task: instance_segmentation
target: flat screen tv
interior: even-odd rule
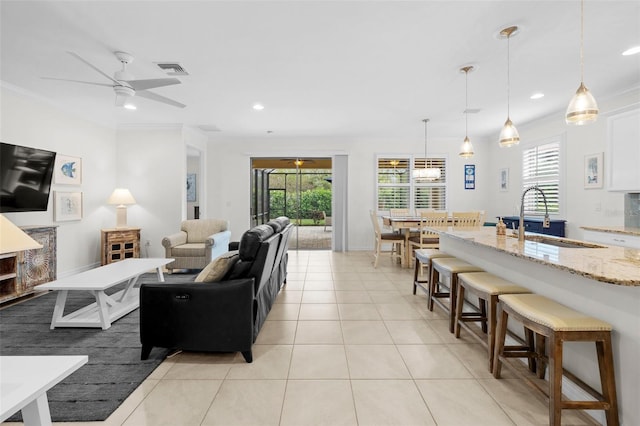
[[[56,153],[40,149],[9,144],[0,142],[0,212],[46,211],[47,209]]]

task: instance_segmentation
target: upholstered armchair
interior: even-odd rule
[[[165,249],[165,256],[176,260],[166,266],[170,273],[174,269],[202,269],[214,259],[227,251],[230,239],[229,222],[221,219],[199,219],[195,220],[186,220],[181,223],[181,231],[163,238],[162,243]]]

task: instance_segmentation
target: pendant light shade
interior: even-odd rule
[[[516,128],[510,118],[510,37],[517,33],[519,27],[515,26],[511,26],[500,31],[500,37],[506,37],[507,41],[507,119],[500,133],[499,142],[500,147],[510,147],[519,143],[520,139],[519,134]]]
[[[425,133],[424,156],[424,168],[414,168],[413,173],[413,177],[418,181],[434,181],[440,179],[441,175],[441,171],[440,168],[435,167],[428,167],[427,148],[427,138],[428,140],[427,125],[430,119],[424,119],[422,120],[425,124]]]
[[[582,125],[597,120],[599,110],[595,99],[584,84],[584,57],[583,53],[584,35],[584,0],[581,0],[581,24],[580,55],[581,83],[575,94],[569,104],[566,113],[566,124]]]
[[[474,70],[474,66],[466,66],[460,69],[460,71],[465,73],[465,109],[464,113],[465,117],[465,137],[460,150],[459,156],[463,158],[469,158],[473,157],[474,153],[473,146],[468,136],[468,73]]]

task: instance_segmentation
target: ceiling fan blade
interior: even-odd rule
[[[109,87],[113,87],[113,85],[112,84],[102,83],[89,82],[85,81],[66,79],[49,77],[40,77],[43,79],[72,82],[92,85],[102,86]]]
[[[176,78],[162,78],[160,79],[154,79],[134,80],[130,80],[126,82],[131,85],[134,90],[144,90],[178,84],[181,84],[181,81]]]
[[[136,92],[136,96],[141,97],[171,105],[180,108],[187,107],[183,104],[163,96],[159,95],[155,93],[144,90]]]
[[[87,65],[111,81],[117,84],[121,84],[119,82],[112,77],[102,71],[79,55],[74,52],[69,51],[66,53],[68,53]]]

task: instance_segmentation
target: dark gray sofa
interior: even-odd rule
[[[241,352],[247,362],[252,362],[252,346],[282,286],[286,281],[288,240],[292,227],[288,218],[280,217],[264,225],[259,225],[245,232],[237,246],[240,259],[220,282],[208,283],[196,283],[189,281],[182,283],[144,283],[140,289],[140,337],[142,345],[141,359],[147,359],[153,347],[159,347],[198,351],[229,352]]]

